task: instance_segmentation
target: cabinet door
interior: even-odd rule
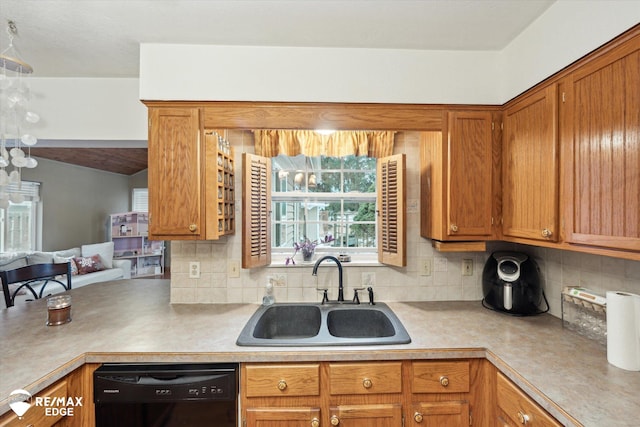
[[[509,424],[520,425],[526,425],[530,427],[559,427],[562,425],[552,417],[541,407],[530,398],[518,387],[514,384],[502,374],[498,372],[497,381],[497,397],[498,415],[505,420],[509,420]]]
[[[402,425],[402,406],[399,404],[364,404],[360,405],[342,405],[331,407],[329,421],[330,425],[345,427],[397,427]]]
[[[151,238],[178,239],[195,239],[204,236],[204,215],[203,192],[201,183],[202,173],[202,158],[200,138],[201,130],[198,108],[151,108],[149,109],[148,178],[150,219],[149,230]]]
[[[572,243],[639,251],[640,244],[640,53],[637,43],[624,46],[595,62],[583,67],[574,73],[566,95],[567,140],[562,143],[569,147],[567,175],[567,197],[566,240]]]
[[[550,85],[508,108],[504,115],[503,158],[503,234],[510,237],[548,241],[557,241],[558,229],[558,149],[557,124],[557,92],[556,85]]]
[[[320,408],[293,408],[285,407],[283,408],[247,408],[246,413],[246,426],[257,427],[320,427]]]
[[[410,426],[419,427],[466,427],[470,425],[469,408],[469,403],[466,401],[444,401],[442,402],[426,402],[414,404],[411,419]]]
[[[491,235],[492,201],[492,135],[491,126],[492,120],[490,112],[450,112],[448,116],[448,133],[447,198],[447,213],[446,234],[450,237],[457,237],[467,239],[487,238]]]

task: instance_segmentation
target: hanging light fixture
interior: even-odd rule
[[[20,203],[24,201],[24,197],[21,191],[21,175],[22,168],[36,168],[38,161],[30,155],[30,147],[37,143],[37,138],[26,131],[29,125],[37,123],[40,119],[39,115],[29,109],[29,102],[31,97],[29,85],[24,76],[33,73],[33,68],[21,58],[13,44],[13,39],[18,33],[15,22],[8,20],[7,25],[7,32],[10,45],[0,53],[0,208],[4,209],[9,206],[9,202]],[[28,149],[26,154],[23,148]]]

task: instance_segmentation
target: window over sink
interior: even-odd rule
[[[300,242],[306,239],[320,243],[316,248],[316,252],[342,253],[351,252],[368,253],[372,254],[377,252],[376,214],[376,158],[352,155],[340,157],[318,156],[311,157],[302,155],[294,156],[280,155],[272,159],[271,199],[272,203],[272,251],[277,252],[285,251],[289,254],[295,242]]]

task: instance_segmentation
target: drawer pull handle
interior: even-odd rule
[[[414,421],[417,423],[422,423],[423,419],[423,414],[422,414],[419,412],[415,412],[414,417]]]
[[[372,383],[371,379],[367,378],[364,378],[362,383],[364,388],[367,389],[371,388],[372,387]]]
[[[449,381],[448,377],[444,376],[441,376],[439,380],[441,385],[444,387],[447,387],[449,385]]]
[[[320,422],[319,422],[318,418],[313,418],[311,421],[311,427],[318,427],[320,426]]]
[[[455,224],[451,224],[450,229],[453,233],[458,232],[458,228],[459,229],[457,225]]]
[[[197,229],[197,225],[195,224],[190,224],[188,228],[190,230],[188,231],[195,232]]]
[[[340,420],[339,420],[338,416],[334,415],[332,415],[330,421],[331,425],[334,426],[338,426],[340,424]]]
[[[284,391],[287,387],[287,384],[285,380],[280,380],[277,385],[277,387],[280,391]]]
[[[547,238],[551,237],[553,233],[552,232],[551,230],[547,229],[543,229],[542,232],[542,237]]]
[[[529,415],[525,414],[520,411],[519,411],[517,415],[518,420],[522,425],[526,425],[530,419]]]

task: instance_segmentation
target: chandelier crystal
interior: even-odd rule
[[[38,140],[33,134],[28,131],[30,126],[39,122],[40,118],[38,114],[29,109],[31,94],[28,81],[25,77],[33,72],[33,68],[23,60],[14,46],[12,41],[18,32],[15,23],[9,19],[7,26],[7,32],[10,45],[0,53],[0,208],[5,209],[9,206],[9,202],[21,203],[25,200],[21,191],[22,175],[22,168],[36,168],[38,161],[30,155],[30,147],[36,144]]]

